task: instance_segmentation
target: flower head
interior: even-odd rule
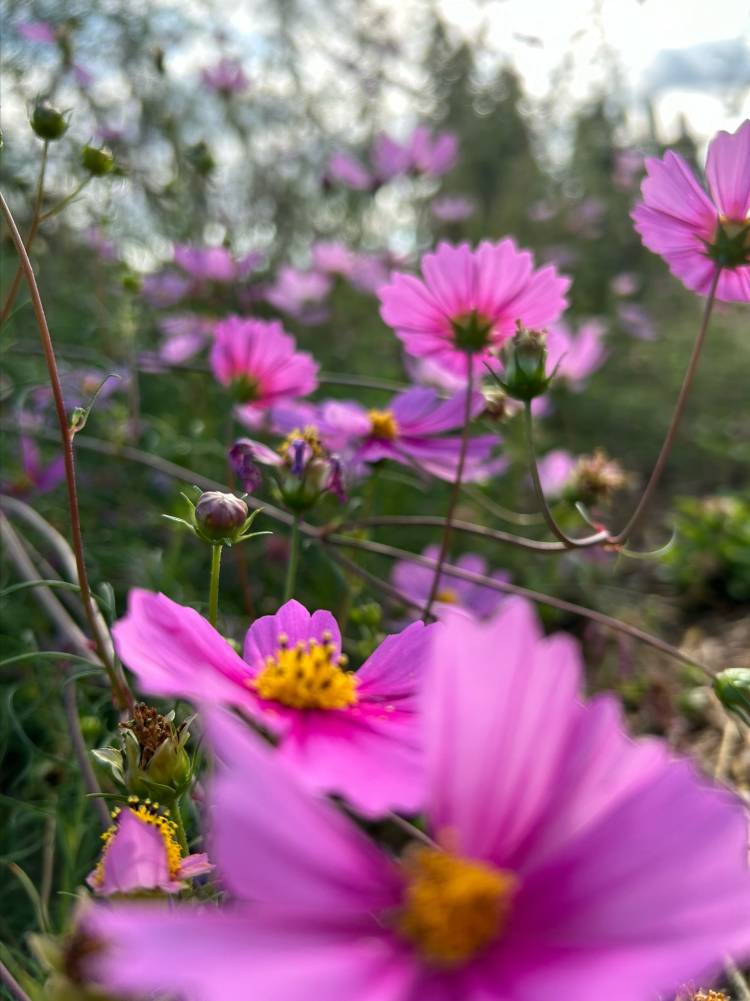
[[[433,216],[440,221],[448,223],[457,223],[465,220],[474,214],[476,207],[472,199],[465,196],[450,196],[446,195],[435,199],[430,206]]]
[[[133,795],[125,808],[116,808],[112,814],[114,823],[102,836],[104,847],[99,862],[87,879],[88,885],[98,894],[105,896],[159,891],[165,893],[176,893],[185,887],[186,881],[214,870],[205,853],[184,856],[177,838],[177,825],[170,815],[170,811],[147,799],[142,802]]]
[[[240,62],[234,59],[223,57],[214,65],[203,68],[201,72],[201,79],[207,87],[226,97],[244,91],[249,82]]]
[[[688,289],[707,296],[717,269],[721,268],[716,293],[718,300],[750,302],[750,120],[746,120],[735,133],[719,132],[709,146],[706,163],[707,193],[698,182],[689,166],[679,154],[669,150],[661,159],[651,158],[646,159],[646,177],[641,186],[643,201],[638,204],[631,215],[646,247],[663,257],[671,271]]]
[[[312,324],[321,322],[328,314],[321,304],[330,291],[332,284],[330,276],[315,270],[302,271],[290,266],[284,266],[279,269],[275,281],[267,291],[265,297],[275,308],[292,316],[300,321]]]
[[[600,368],[606,359],[607,353],[604,343],[605,327],[600,321],[593,319],[581,324],[575,333],[563,322],[552,324],[547,332],[548,367],[551,372],[555,371],[555,380],[563,380],[575,391],[581,391],[584,387],[586,379]]]
[[[63,456],[58,456],[45,465],[35,441],[23,432],[19,438],[19,447],[21,462],[21,469],[18,475],[9,480],[0,481],[0,490],[13,496],[22,497],[50,492],[65,479],[65,465]]]
[[[435,177],[439,177],[451,170],[455,163],[458,150],[458,143],[457,136],[452,132],[444,132],[433,135],[427,126],[416,126],[408,143],[411,168],[415,171]]]
[[[326,174],[327,181],[340,184],[352,189],[362,191],[370,190],[375,182],[373,177],[360,161],[351,154],[343,151],[337,151],[331,157],[328,163]]]
[[[519,250],[511,238],[496,243],[482,242],[475,251],[466,243],[455,246],[442,242],[435,251],[422,259],[422,280],[396,271],[389,282],[378,290],[383,320],[393,328],[409,353],[434,359],[453,371],[466,372],[471,363],[479,371],[492,354],[515,330],[517,322],[535,330],[555,321],[566,305],[565,293],[570,281],[558,275],[551,265],[535,271],[531,252]]]
[[[482,585],[458,578],[443,576],[440,580],[435,600],[438,605],[457,607],[471,613],[478,618],[487,618],[495,612],[504,598],[501,593]],[[426,604],[431,593],[434,574],[434,569],[405,560],[395,563],[392,575],[392,581],[396,588],[418,606],[422,607]],[[481,555],[465,552],[454,561],[457,567],[481,575],[487,574],[487,563]],[[430,544],[423,552],[424,557],[436,561],[439,554],[439,546]],[[508,572],[496,571],[491,574],[492,579],[502,582],[509,581]]]
[[[488,625],[458,613],[446,615],[430,636],[429,668],[423,692],[422,730],[426,759],[426,839],[414,843],[395,861],[331,805],[312,795],[285,762],[224,712],[207,712],[207,734],[220,764],[210,792],[213,856],[235,903],[223,908],[107,907],[96,910],[92,929],[107,943],[92,969],[111,990],[177,993],[188,1001],[234,1001],[251,996],[280,1001],[306,997],[311,982],[320,1001],[377,997],[382,1001],[536,1001],[541,998],[647,1001],[696,976],[711,977],[729,952],[740,962],[750,954],[750,875],[747,858],[748,825],[744,805],[724,789],[711,786],[688,762],[676,760],[658,740],[632,741],[625,734],[619,707],[610,696],[581,701],[582,668],[578,648],[568,636],[544,637],[529,606],[511,598]],[[379,759],[374,749],[359,779],[367,787]]]
[[[420,804],[422,777],[415,709],[431,628],[416,622],[400,633],[386,638],[356,673],[350,673],[342,653],[340,632],[334,617],[327,611],[308,612],[298,601],[288,601],[275,615],[258,618],[247,631],[242,658],[199,613],[159,595],[137,589],[130,593],[128,615],[116,624],[114,634],[119,655],[138,677],[141,688],[155,694],[184,697],[200,703],[221,703],[238,707],[279,741],[278,753],[316,790],[339,794],[365,815],[378,816],[392,809],[416,810]]]
[[[229,283],[245,278],[258,264],[262,256],[258,251],[248,253],[244,257],[235,259],[227,248],[222,246],[209,246],[203,247],[186,244],[177,244],[174,249],[174,261],[184,272],[197,281]]]
[[[267,321],[231,316],[217,324],[214,329],[215,337],[210,356],[210,363],[215,376],[222,384],[230,386],[239,405],[238,414],[241,419],[247,411],[259,411],[283,401],[306,395],[316,389],[318,365],[310,354],[298,351],[293,337],[286,333],[279,321]]]

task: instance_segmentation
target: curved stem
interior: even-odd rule
[[[212,545],[210,575],[208,615],[208,619],[212,626],[217,627],[219,590],[221,559],[223,546],[219,544]]]
[[[450,544],[452,521],[460,495],[469,438],[469,429],[471,421],[471,407],[474,381],[473,356],[469,355],[467,359],[468,366],[463,423],[459,455],[455,478],[452,489],[445,521],[440,550],[428,599],[424,611],[424,618],[429,616],[439,591],[442,567],[445,561]]]
[[[709,289],[702,320],[665,439],[647,485],[635,511],[623,530],[611,540],[617,544],[624,543],[639,526],[645,515],[669,458],[692,386],[707,333],[721,271],[717,266]]]
[[[91,594],[85,562],[76,483],[73,438],[68,422],[54,349],[42,302],[31,263],[11,212],[2,194],[0,194],[0,211],[4,218],[19,257],[27,283],[46,361],[63,450],[73,550],[75,555],[78,583],[81,590],[81,599],[97,652],[111,682],[114,700],[120,709],[132,706],[132,695],[124,677],[109,654],[107,643],[102,633]]]
[[[284,601],[287,602],[293,598],[295,589],[299,554],[300,532],[300,521],[299,516],[295,516],[291,526],[290,543],[284,593]]]
[[[30,997],[22,988],[2,961],[0,961],[0,982],[6,989],[11,997],[17,1001],[31,1001]]]
[[[30,251],[35,236],[41,222],[40,214],[44,191],[44,182],[48,158],[49,142],[45,141],[43,146],[34,207],[30,228],[25,243],[26,250]],[[23,268],[19,263],[0,314],[0,327],[4,324],[14,304],[23,276]]]

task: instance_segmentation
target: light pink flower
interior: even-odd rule
[[[644,157],[642,152],[633,148],[626,148],[616,152],[613,176],[614,185],[622,190],[628,191],[634,188],[638,179],[642,175],[644,166]]]
[[[205,347],[212,338],[215,322],[209,318],[196,313],[179,313],[160,318],[158,325],[165,338],[159,349],[159,357],[169,365],[178,365],[188,360]]]
[[[568,451],[561,449],[551,451],[539,459],[538,466],[539,476],[544,494],[550,498],[559,497],[570,479],[577,466],[577,459]]]
[[[46,21],[22,21],[17,24],[17,29],[20,35],[28,41],[43,44],[56,44],[57,40],[55,29],[53,25]]]
[[[717,265],[722,267],[716,292],[718,300],[750,302],[750,120],[746,120],[735,133],[719,132],[709,146],[706,163],[707,194],[698,182],[689,166],[679,154],[669,151],[661,159],[648,158],[646,162],[647,175],[641,186],[643,201],[636,206],[632,214],[636,229],[647,247],[664,258],[670,270],[688,289],[707,296]]]
[[[548,370],[550,374],[557,368],[556,378],[567,382],[571,389],[581,392],[588,376],[598,370],[607,358],[607,351],[602,340],[606,329],[599,320],[592,319],[579,325],[577,333],[573,333],[568,325],[560,321],[551,325],[547,332],[548,362]]]
[[[177,838],[176,826],[167,813],[145,804],[126,806],[113,812],[114,826],[103,835],[105,843],[100,862],[87,878],[88,885],[98,894],[105,896],[153,891],[176,893],[184,888],[188,880],[214,870],[206,854],[194,854],[183,857]]]
[[[228,57],[223,57],[216,64],[202,69],[201,76],[203,83],[208,87],[217,92],[226,96],[244,91],[249,81],[239,61]]]
[[[460,608],[480,618],[487,618],[495,612],[504,598],[503,593],[473,582],[442,575],[436,597],[436,608],[443,606]],[[421,607],[425,606],[432,590],[434,569],[406,560],[395,562],[392,574],[392,582],[397,589]],[[483,575],[487,574],[487,562],[481,555],[466,552],[453,561],[455,565],[464,570]],[[422,552],[424,557],[437,561],[439,554],[439,545],[430,545]],[[491,578],[501,582],[507,582],[511,579],[506,571],[492,571]]]
[[[433,216],[442,222],[455,223],[463,221],[474,214],[476,206],[473,200],[465,196],[452,196],[446,195],[435,199],[430,206]]]
[[[191,289],[191,281],[186,276],[170,270],[163,270],[158,272],[144,276],[141,285],[141,293],[148,303],[155,308],[168,308],[176,304],[188,295]]]
[[[184,244],[177,244],[174,249],[174,260],[189,276],[197,281],[207,281],[221,283],[230,283],[246,277],[261,262],[262,254],[256,250],[238,259],[234,258],[229,250],[222,246],[209,246],[203,247]]]
[[[114,636],[119,656],[137,676],[141,689],[153,694],[185,698],[203,704],[219,703],[236,706],[278,739],[278,752],[312,790],[339,794],[366,816],[381,816],[390,810],[416,811],[422,803],[423,779],[415,708],[431,628],[417,622],[395,635],[387,637],[355,675],[342,670],[341,637],[335,618],[327,611],[308,612],[298,601],[288,601],[275,615],[258,618],[247,632],[242,658],[199,613],[159,595],[138,589],[130,592],[128,615],[114,626]],[[303,681],[297,680],[300,669],[306,673]]]
[[[432,654],[422,702],[427,779],[426,827],[433,844],[415,841],[399,859],[377,848],[333,806],[312,795],[286,763],[225,713],[209,712],[207,731],[219,763],[209,794],[213,856],[233,901],[224,907],[99,906],[86,922],[105,947],[92,957],[93,971],[110,991],[178,995],[182,1001],[305,1001],[313,988],[318,1001],[649,1001],[696,977],[706,983],[730,953],[740,963],[750,955],[750,878],[747,860],[748,827],[745,806],[725,789],[711,786],[688,761],[675,760],[665,745],[655,739],[633,742],[626,736],[619,706],[609,695],[582,702],[583,672],[577,645],[566,635],[544,637],[529,606],[510,598],[492,622],[478,625],[463,613],[448,614],[431,639]],[[360,773],[361,785],[369,785],[375,754]]]
[[[437,177],[444,175],[455,165],[458,149],[458,143],[457,136],[452,132],[444,132],[433,135],[427,126],[417,126],[414,130],[408,144],[411,168],[415,171]]]
[[[359,252],[355,256],[348,278],[349,282],[354,288],[370,294],[375,293],[380,286],[389,279],[390,267],[388,260],[381,255]]]
[[[385,133],[381,133],[375,138],[371,158],[375,175],[379,183],[385,183],[400,175],[406,173],[410,168],[412,161],[411,153],[408,147],[403,145]]]
[[[301,271],[291,266],[285,265],[280,268],[272,286],[266,290],[265,299],[278,309],[301,321],[313,324],[321,322],[327,317],[327,311],[321,304],[331,291],[332,283],[330,276],[316,270]]]
[[[315,268],[320,272],[333,274],[348,275],[352,268],[354,261],[354,254],[352,250],[340,241],[317,241],[312,248],[312,257]]]
[[[355,190],[365,191],[372,189],[375,182],[374,178],[358,159],[351,154],[339,150],[330,157],[326,172],[326,180],[330,183],[338,183]]]
[[[512,239],[506,238],[495,245],[484,241],[473,251],[466,242],[457,246],[440,242],[436,252],[422,258],[422,279],[398,272],[393,274],[389,283],[378,290],[383,320],[393,328],[410,354],[433,359],[452,371],[466,372],[472,359],[476,371],[483,371],[484,362],[492,359],[492,353],[514,332],[518,322],[536,330],[556,320],[566,305],[565,293],[570,283],[550,265],[535,271],[531,252],[519,250]]]
[[[645,308],[636,302],[627,302],[618,304],[617,311],[617,316],[620,323],[629,334],[641,340],[653,340],[656,336],[656,330],[653,320]]]
[[[632,272],[622,272],[611,279],[610,286],[615,295],[622,297],[628,297],[634,295],[640,286],[640,281],[638,276]]]
[[[297,351],[295,339],[285,332],[280,322],[229,316],[214,327],[214,341],[210,354],[210,363],[215,376],[224,385],[230,386],[239,404],[238,413],[240,417],[247,408],[251,411],[264,410],[275,404],[309,394],[316,389],[318,364],[309,353]]]

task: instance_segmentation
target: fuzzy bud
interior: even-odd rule
[[[197,528],[206,540],[215,543],[223,543],[240,534],[248,518],[248,507],[244,500],[232,494],[218,491],[209,491],[202,494],[195,507],[195,519]]]
[[[550,381],[546,374],[547,356],[546,335],[544,331],[528,330],[519,325],[517,332],[504,347],[501,353],[504,369],[500,384],[509,397],[527,402],[547,391]]]
[[[68,128],[68,120],[64,114],[45,101],[41,101],[36,104],[30,118],[30,125],[37,136],[46,141],[53,141],[62,137]]]
[[[86,144],[83,148],[81,155],[81,164],[92,176],[99,177],[107,175],[114,169],[115,163],[112,153],[106,147],[98,148]]]
[[[580,457],[571,477],[570,484],[565,492],[571,501],[579,501],[588,506],[598,503],[610,501],[615,493],[629,484],[630,478],[617,461],[609,458],[603,449],[596,449],[594,454]]]

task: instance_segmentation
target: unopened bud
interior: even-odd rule
[[[249,514],[248,507],[244,500],[232,494],[218,491],[209,491],[202,494],[195,507],[195,520],[197,529],[207,541],[218,543],[230,542],[241,533]]]
[[[750,726],[750,669],[744,668],[729,668],[716,675],[713,684],[713,690],[726,710],[740,718],[746,725]]]
[[[83,146],[81,157],[81,162],[83,167],[91,174],[96,177],[104,176],[108,174],[113,170],[115,163],[112,153],[105,147],[97,148],[90,145]]]
[[[527,402],[546,392],[550,382],[546,372],[547,358],[546,333],[541,331],[528,330],[519,325],[517,332],[504,347],[501,353],[504,369],[500,382],[501,386],[511,398]]]
[[[616,492],[628,485],[630,478],[617,461],[609,458],[603,449],[598,449],[591,455],[581,456],[571,476],[570,483],[565,492],[571,500],[581,502],[586,505],[609,501]]]
[[[53,141],[62,137],[67,130],[69,124],[66,115],[55,108],[46,101],[41,101],[35,106],[30,119],[30,123],[33,130],[38,137],[47,141]]]
[[[186,154],[188,160],[197,173],[203,176],[208,176],[214,171],[216,164],[210,148],[203,139],[188,148]]]

